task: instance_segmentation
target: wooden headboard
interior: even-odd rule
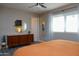
[[[27,34],[25,35],[17,35],[7,36],[7,44],[9,48],[12,47],[20,46],[23,45],[27,45],[32,43],[34,38],[33,39],[33,34]]]

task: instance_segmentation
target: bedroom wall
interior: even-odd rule
[[[79,41],[79,33],[63,33],[59,32],[61,33],[56,33],[50,32],[50,20],[51,12],[53,15],[53,10],[52,10],[44,14],[41,14],[40,16],[40,20],[44,19],[42,20],[44,20],[46,24],[45,25],[45,30],[46,32],[44,36],[42,36],[42,40],[46,40],[49,41],[47,40],[59,39],[63,39],[74,40]],[[42,24],[41,20],[40,23],[41,24]],[[43,35],[42,31],[41,34]],[[65,8],[65,7],[64,6],[64,8]]]
[[[1,40],[2,36],[2,23],[0,20],[0,40]],[[0,6],[0,19],[1,21],[2,17],[2,10]]]
[[[27,34],[30,29],[32,32],[31,27],[31,17],[35,15],[36,14],[29,13],[24,11],[11,8],[1,7],[0,10],[0,35],[2,38],[2,35],[18,35]],[[27,27],[26,31],[25,31],[21,33],[17,33],[15,30],[15,28],[14,24],[15,20],[16,20],[19,19],[23,20],[23,23],[24,21],[27,25]]]
[[[49,34],[49,27],[48,29],[49,25],[48,17],[49,19],[48,14],[43,14],[41,15],[40,16],[39,24],[40,26],[40,37],[41,39],[39,40],[49,40],[50,35]],[[46,30],[42,31],[42,25],[43,21],[45,24],[45,29]]]
[[[79,41],[79,34],[77,33],[60,33],[62,32],[56,33],[50,32],[49,26],[51,25],[49,25],[50,19],[48,16],[50,15],[47,14],[46,16],[46,14],[41,17],[43,20],[44,18],[45,24],[45,31],[44,35],[42,31],[39,33],[41,33],[40,37],[41,35],[41,40],[45,40],[45,41],[57,39],[61,39],[74,40]],[[42,22],[39,23],[42,24]],[[43,16],[44,16],[44,17],[43,18]],[[40,20],[41,20],[42,19],[40,19]],[[40,26],[41,28],[41,25]]]
[[[27,34],[28,30],[30,30],[31,26],[30,28],[31,21],[30,23],[31,18],[31,14],[26,13],[21,11],[15,10],[17,9],[6,8],[2,8],[2,15],[1,13],[2,17],[1,18],[3,19],[0,19],[2,27],[2,32],[1,30],[2,34],[3,35],[7,35],[20,34]],[[18,19],[22,19],[27,25],[27,30],[26,31],[21,33],[17,33],[15,30],[15,28],[14,24],[15,20],[17,20]]]

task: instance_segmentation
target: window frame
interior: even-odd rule
[[[56,15],[52,17],[56,17],[62,16],[65,17],[62,15]],[[63,29],[62,33],[65,32]],[[52,18],[52,22],[53,22],[53,18]],[[54,32],[57,32],[55,31],[51,30]],[[64,19],[64,21],[65,21],[65,20]],[[64,24],[64,26],[65,26],[65,25]],[[51,27],[51,29],[52,29],[52,28]]]
[[[78,26],[78,31],[77,32],[68,32],[66,31],[66,18],[68,15],[76,15],[77,14],[79,16],[79,14],[78,13],[74,13],[74,12],[72,13],[63,14],[61,15],[61,14],[60,15],[53,15],[52,20],[53,20],[53,17],[56,17],[56,16],[64,16],[64,32],[56,32],[52,30],[52,27],[51,30],[52,30],[52,32],[54,32],[54,33],[64,33],[65,32],[65,33],[75,33],[75,34],[78,33],[79,30],[79,26]],[[79,21],[79,20],[78,20]],[[79,24],[78,25],[79,25]]]

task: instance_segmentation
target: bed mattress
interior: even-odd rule
[[[34,44],[29,46],[25,46],[20,48],[15,51],[13,55],[16,56],[79,56],[79,42],[70,41],[68,40],[59,39],[57,40],[52,40],[50,41],[37,44]]]

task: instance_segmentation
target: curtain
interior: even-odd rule
[[[46,28],[48,37],[47,39],[49,40],[56,39],[62,39],[75,40],[79,40],[79,36],[78,33],[73,33],[61,32],[52,32],[51,29],[51,23],[53,19],[53,16],[60,15],[64,15],[65,16],[74,14],[79,14],[79,7],[75,7],[73,8],[72,8],[65,10],[61,11],[63,10],[61,10],[55,13],[50,12],[50,13],[47,14],[48,18],[47,19],[47,30]],[[66,20],[65,19],[65,21],[66,21]],[[47,36],[46,35],[46,37],[47,37]],[[78,15],[78,16],[79,16],[79,15]]]

